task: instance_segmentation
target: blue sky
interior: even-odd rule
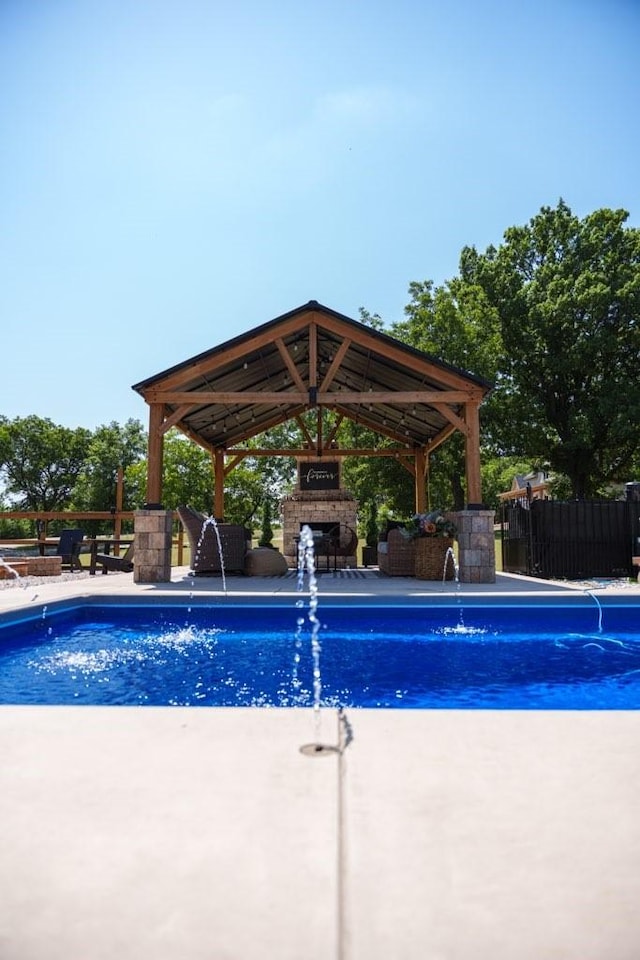
[[[443,282],[455,275],[462,246],[499,244],[506,227],[523,223],[562,197],[579,217],[601,207],[626,208],[631,226],[640,226],[640,64],[640,3],[636,0],[366,0],[3,0],[0,4],[0,310],[1,323],[0,413],[11,418],[35,414],[74,428],[139,418],[147,425],[147,408],[130,385],[314,299],[356,319],[361,306],[391,322],[402,318],[411,280]]]

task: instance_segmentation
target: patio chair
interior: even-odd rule
[[[72,572],[81,571],[82,567],[79,557],[81,545],[84,538],[84,531],[80,529],[67,528],[60,531],[59,540],[56,550],[56,556],[62,557],[62,569],[68,568]]]
[[[102,566],[102,573],[107,575],[110,571],[115,572],[124,572],[128,573],[133,571],[134,563],[134,544],[132,541],[129,545],[125,553],[120,556],[109,554],[97,554],[92,559],[91,572],[95,572],[95,566]],[[119,541],[112,541],[113,545],[117,545]]]
[[[179,506],[176,511],[189,540],[191,559],[191,569],[196,576],[221,574],[223,566],[225,573],[244,573],[246,555],[251,543],[251,532],[240,524],[214,523],[204,515],[187,506]],[[220,554],[218,535],[222,549],[222,560]]]
[[[357,533],[347,524],[337,524],[332,532],[319,538],[314,544],[315,557],[326,557],[328,571],[330,558],[333,556],[334,572],[338,567],[337,557],[356,557],[356,553],[358,541]]]
[[[358,537],[356,532],[353,528],[346,524],[341,524],[339,530],[336,542],[334,548],[334,565],[335,567],[336,558],[341,557],[347,558],[356,558],[358,542]]]
[[[397,529],[390,529],[386,541],[378,543],[378,563],[380,572],[389,576],[415,576],[415,562],[416,548],[415,541],[407,538]]]

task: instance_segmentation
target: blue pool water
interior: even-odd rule
[[[322,705],[352,707],[494,709],[634,709],[640,708],[640,605],[621,603],[602,608],[587,600],[582,604],[553,605],[367,605],[324,604],[319,611],[321,652]],[[214,606],[89,604],[43,611],[17,623],[0,623],[0,704],[180,705],[205,706],[309,706],[313,703],[312,665],[309,624],[295,625],[304,615],[292,605],[234,605],[230,602]]]

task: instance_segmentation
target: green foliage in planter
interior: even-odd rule
[[[258,545],[262,547],[272,547],[273,531],[271,522],[272,518],[271,500],[267,499],[263,503],[262,516],[261,533]]]
[[[364,534],[366,545],[370,547],[376,547],[378,539],[377,504],[373,498],[367,501],[365,509],[365,525]]]

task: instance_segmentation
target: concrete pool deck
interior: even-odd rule
[[[640,759],[640,712],[412,711],[367,710],[321,711],[319,731],[311,710],[183,708],[4,707],[0,707],[0,956],[5,960],[302,960],[636,960],[640,952]],[[500,574],[495,585],[459,585],[380,577],[373,569],[319,577],[320,599],[384,597],[428,602],[435,597],[567,597],[586,590],[640,600],[640,585],[557,584]],[[194,580],[178,568],[167,585],[135,585],[126,573],[35,583],[0,590],[0,613],[81,596],[223,596],[220,578]],[[226,586],[230,599],[297,596],[292,578],[230,578]],[[344,749],[308,757],[299,748],[317,741]]]

